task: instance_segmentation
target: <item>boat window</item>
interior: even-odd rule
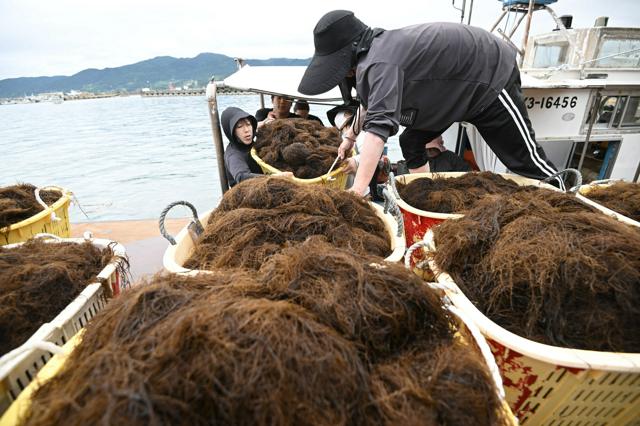
[[[554,44],[536,44],[533,65],[534,68],[546,68],[558,66],[563,64],[566,62],[566,58],[568,43],[558,43]]]
[[[594,128],[609,128],[612,120],[613,115],[619,100],[619,96],[606,96],[601,100],[600,105],[598,112],[597,118],[594,124]],[[589,122],[587,119],[587,123]]]
[[[629,101],[627,107],[624,112],[621,125],[623,127],[640,126],[640,96],[633,96],[629,97]]]
[[[620,141],[590,141],[585,151],[584,149],[584,142],[578,142],[574,143],[573,151],[571,155],[568,167],[577,169],[580,164],[580,159],[584,153],[584,157],[580,169],[583,178],[583,182],[587,183],[596,180],[609,178],[619,150]]]
[[[596,58],[603,58],[594,62],[594,67],[607,68],[640,68],[640,39],[628,38],[613,38],[609,39],[603,39]],[[618,54],[620,55],[614,56],[612,56]]]
[[[614,114],[614,118],[612,123],[612,127],[619,127],[622,116],[625,111],[625,108],[628,97],[626,96],[622,96],[619,101]]]

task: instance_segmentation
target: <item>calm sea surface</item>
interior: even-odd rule
[[[176,200],[187,200],[194,204],[199,212],[215,207],[221,195],[216,158],[205,97],[181,97],[147,98],[133,96],[91,100],[68,101],[61,104],[45,103],[0,106],[0,187],[26,181],[38,186],[57,185],[72,190],[89,219],[73,204],[71,210],[71,222],[156,218],[167,204]],[[229,106],[237,106],[253,114],[260,106],[259,95],[226,95],[218,97],[220,111]],[[320,117],[328,124],[325,113],[330,107],[311,105],[311,113]],[[389,145],[391,159],[400,159],[400,152],[396,140],[390,140]],[[170,216],[188,216],[188,209],[177,206]],[[270,107],[268,97],[265,102]]]

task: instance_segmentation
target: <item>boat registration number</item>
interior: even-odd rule
[[[561,108],[575,108],[577,104],[578,98],[577,96],[573,96],[555,97],[551,96],[549,97],[536,98],[532,97],[525,97],[524,102],[527,109],[538,108],[542,109]]]

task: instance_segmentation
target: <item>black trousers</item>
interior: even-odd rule
[[[494,153],[510,171],[523,176],[536,179],[544,179],[555,173],[557,169],[547,157],[541,146],[536,142],[535,133],[531,125],[524,102],[521,88],[520,73],[518,68],[514,66],[514,70],[506,86],[498,95],[496,100],[475,116],[465,120],[475,126]],[[453,122],[442,129],[434,131],[413,129],[407,128],[400,137],[400,143],[403,154],[409,168],[419,168],[428,161],[425,145],[428,141],[443,133]],[[564,185],[561,179],[557,178],[553,183],[564,190]]]

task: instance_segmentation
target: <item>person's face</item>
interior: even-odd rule
[[[292,104],[291,100],[284,97],[274,96],[272,100],[273,106],[273,110],[277,118],[287,118]]]
[[[242,143],[248,145],[252,143],[253,137],[253,128],[251,122],[247,117],[238,121],[234,129],[234,133],[237,139]]]
[[[296,109],[296,114],[305,119],[307,119],[309,115],[309,110],[305,109],[298,109],[297,111]]]

